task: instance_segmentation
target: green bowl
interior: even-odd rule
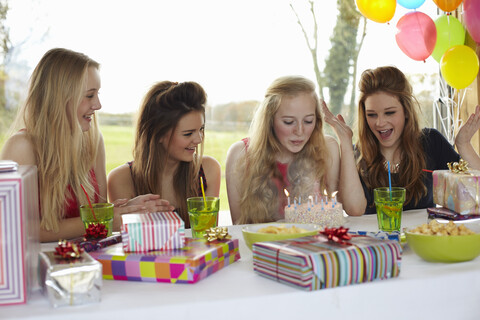
[[[427,235],[409,232],[406,232],[406,237],[409,247],[418,255],[426,261],[435,262],[459,262],[472,260],[480,254],[480,233],[470,235],[450,236]]]
[[[274,241],[290,239],[314,235],[318,234],[322,227],[318,225],[312,224],[288,223],[266,223],[264,224],[258,224],[248,225],[242,228],[243,237],[247,246],[252,250],[252,244],[257,242]],[[299,233],[287,234],[278,234],[266,233],[258,232],[259,229],[264,228],[270,226],[280,226],[282,225],[287,228],[291,228],[293,226],[307,230],[307,231]]]

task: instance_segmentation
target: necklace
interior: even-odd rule
[[[390,164],[390,169],[391,173],[397,173],[399,171],[399,167],[400,163],[395,164],[391,163]],[[388,162],[386,160],[383,163],[386,171],[387,169],[388,171]]]

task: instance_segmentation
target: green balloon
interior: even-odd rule
[[[465,30],[463,26],[459,20],[451,15],[443,15],[434,21],[437,31],[437,40],[436,44],[432,53],[432,57],[438,62],[440,62],[443,55],[448,49],[456,45],[463,45],[465,41]]]

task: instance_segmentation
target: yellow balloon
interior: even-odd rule
[[[468,87],[475,79],[479,70],[479,60],[474,50],[467,46],[463,45],[458,45],[452,47],[445,52],[441,59],[440,64],[442,76],[450,86],[456,89],[462,89]]]
[[[365,17],[376,22],[380,23],[384,23],[390,21],[393,17],[395,13],[396,7],[396,0],[356,0],[356,3],[359,10]]]

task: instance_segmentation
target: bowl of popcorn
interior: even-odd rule
[[[259,242],[283,240],[309,236],[318,234],[322,227],[318,225],[312,224],[284,223],[268,223],[264,224],[258,224],[248,225],[242,228],[243,237],[247,246],[251,249],[253,243]]]
[[[427,224],[423,224],[405,232],[408,245],[414,252],[426,261],[435,262],[457,262],[468,261],[473,259],[480,255],[480,233],[474,231],[469,227],[475,227],[474,225],[468,227],[463,224],[458,225],[450,221],[447,223],[440,223],[436,220],[432,220]]]

